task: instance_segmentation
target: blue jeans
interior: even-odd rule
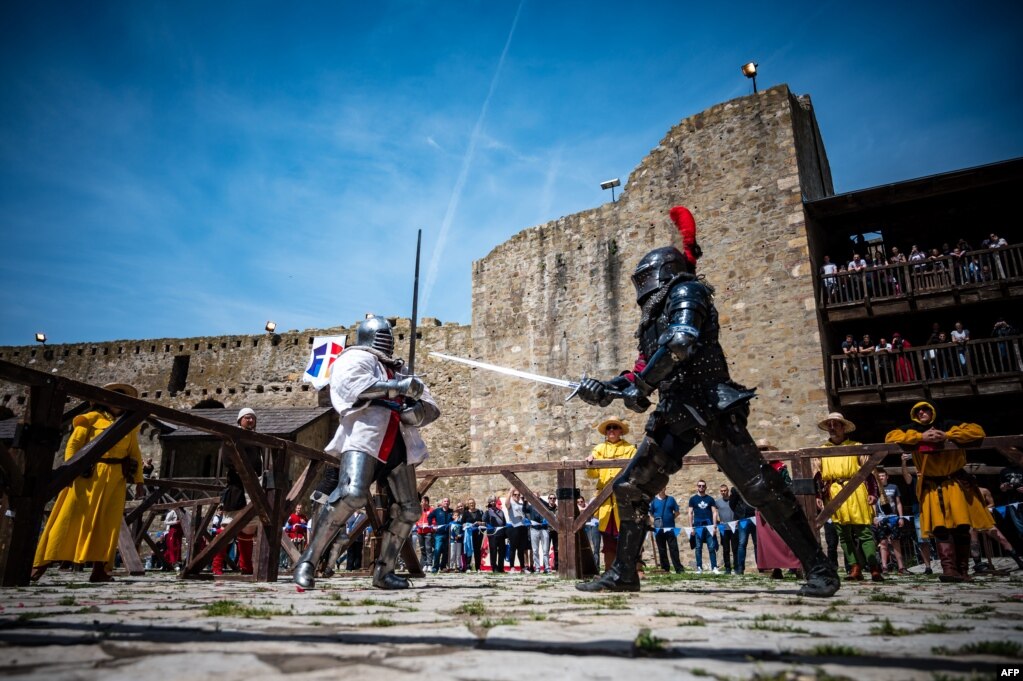
[[[445,568],[448,566],[449,537],[445,526],[444,531],[439,531],[434,534],[433,571],[436,572]]]
[[[710,527],[705,526],[694,528],[695,542],[695,546],[694,550],[697,569],[702,569],[702,547],[706,543],[708,551],[711,569],[717,569],[717,564],[716,551],[717,541]]]
[[[735,561],[735,573],[740,575],[744,573],[748,540],[753,537],[755,546],[756,536],[756,525],[750,520],[739,520],[736,531],[738,539],[738,546]]]

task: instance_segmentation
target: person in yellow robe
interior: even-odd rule
[[[613,417],[600,423],[595,429],[605,438],[604,442],[597,445],[586,459],[587,463],[591,463],[595,460],[630,459],[636,455],[636,447],[623,438],[629,431],[628,424]],[[602,541],[602,550],[605,565],[609,566],[614,561],[617,549],[617,540],[620,515],[617,503],[613,494],[597,508],[598,528]],[[586,470],[587,477],[597,479],[597,495],[607,485],[611,483],[622,469],[618,468],[601,468]]]
[[[917,471],[917,494],[920,501],[921,535],[935,538],[943,573],[938,579],[947,583],[972,580],[968,573],[970,554],[970,527],[982,532],[994,526],[993,517],[984,505],[978,486],[972,476],[965,471],[966,455],[960,446],[983,439],[986,435],[980,425],[954,420],[936,421],[936,410],[932,404],[922,401],[913,406],[910,413],[911,423],[888,433],[885,442],[898,444],[912,451],[912,458]]]
[[[38,580],[53,562],[93,563],[90,582],[105,582],[113,579],[109,572],[113,564],[124,510],[127,482],[136,483],[136,495],[144,494],[141,454],[137,427],[108,450],[86,475],[80,476],[59,493],[38,543],[33,564],[32,581]],[[118,408],[95,404],[92,410],[73,419],[74,429],[65,449],[65,460],[69,460],[83,447],[110,426],[123,411]],[[138,396],[137,390],[128,384],[108,384],[103,388],[134,397]]]
[[[874,514],[874,505],[877,499],[877,482],[871,474],[865,482],[860,484],[831,517],[838,533],[842,549],[850,566],[849,580],[863,581],[863,568],[869,569],[872,581],[883,581],[876,542],[872,529]],[[864,463],[858,455],[821,457],[818,507],[822,508],[843,489],[846,484],[860,469]],[[817,423],[819,428],[828,432],[830,438],[824,443],[823,447],[858,445],[862,443],[847,438],[847,434],[856,430],[855,424],[838,412],[833,412]]]

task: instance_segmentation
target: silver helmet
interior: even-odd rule
[[[637,302],[642,303],[648,296],[677,275],[683,273],[693,274],[696,270],[676,247],[662,247],[651,251],[642,258],[636,268],[631,278],[636,290]]]
[[[389,357],[393,356],[394,346],[394,339],[389,321],[376,315],[371,315],[359,324],[356,333],[356,341],[353,346],[371,347],[383,353]]]

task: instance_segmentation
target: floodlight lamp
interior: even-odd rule
[[[271,320],[272,321],[267,321],[265,327],[265,331],[269,333],[274,333],[276,329],[277,323]]]
[[[37,332],[35,335],[35,340],[40,343],[45,344],[47,340],[46,334],[42,332]]]
[[[621,185],[619,178],[615,178],[599,183],[602,190],[612,189]]]
[[[757,74],[757,64],[753,62],[745,63],[741,68],[742,72],[747,78],[755,78]]]

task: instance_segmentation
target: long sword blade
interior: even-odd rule
[[[574,390],[579,387],[579,383],[562,379],[550,377],[474,360],[457,357],[436,352],[430,352],[429,355],[444,360],[451,361],[486,370],[506,375]]]

